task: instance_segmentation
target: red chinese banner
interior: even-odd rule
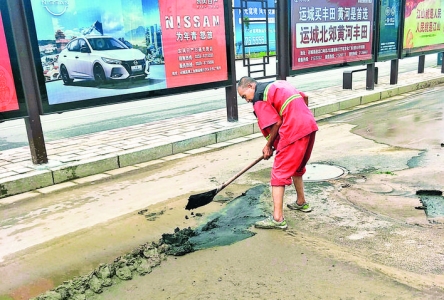
[[[291,2],[291,23],[292,45],[292,69],[297,70],[339,64],[349,62],[355,62],[368,60],[372,58],[372,42],[374,6],[373,0],[296,0]]]
[[[164,48],[165,66],[166,79],[168,88],[221,81],[228,79],[226,48],[227,48],[224,17],[224,6],[222,0],[209,0],[179,1],[174,2],[173,1],[159,1],[160,17],[161,22]]]
[[[2,17],[0,12],[0,112],[10,111],[19,109],[15,87],[13,77],[6,40],[3,23]]]

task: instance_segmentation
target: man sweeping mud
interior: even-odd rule
[[[288,208],[305,212],[311,212],[310,204],[305,200],[304,185],[302,177],[306,171],[305,167],[311,155],[318,127],[315,120],[304,99],[305,95],[286,81],[281,80],[263,83],[249,77],[242,77],[238,84],[238,93],[245,100],[253,104],[254,112],[258,120],[258,124],[267,141],[262,151],[264,160],[270,159],[275,149],[276,153],[271,173],[272,196],[274,207],[272,216],[255,224],[255,228],[271,229],[275,228],[286,229],[287,225],[283,212],[283,199],[286,186],[293,182],[298,197],[295,202],[287,205]]]

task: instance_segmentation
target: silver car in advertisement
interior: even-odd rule
[[[110,36],[94,36],[92,35],[75,38],[68,43],[64,50],[61,51],[59,58],[60,75],[65,85],[71,84],[74,79],[93,80],[98,84],[102,84],[110,81],[130,79],[144,79],[149,73],[149,63],[146,59],[145,55],[140,50],[130,48],[122,42]]]

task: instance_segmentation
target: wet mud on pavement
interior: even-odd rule
[[[89,299],[94,298],[95,294],[100,294],[107,288],[126,280],[132,280],[135,275],[143,276],[152,272],[153,268],[157,267],[169,256],[180,256],[203,249],[230,245],[253,236],[255,232],[248,230],[255,222],[265,217],[264,202],[260,200],[264,194],[269,198],[268,185],[258,185],[232,200],[220,210],[211,214],[206,222],[194,229],[188,228],[176,228],[173,233],[163,233],[158,242],[146,243],[121,256],[114,259],[112,263],[102,263],[88,274],[75,277],[33,299]],[[154,220],[150,218],[157,213],[150,213],[144,216],[150,216],[149,220]],[[141,214],[146,213],[147,209],[138,213]],[[163,215],[164,209],[158,214]]]
[[[154,169],[47,196],[42,207],[30,203],[2,209],[2,213],[10,217],[8,224],[0,224],[8,235],[1,235],[2,242],[7,239],[22,251],[4,255],[0,268],[2,280],[0,299],[27,299],[55,289],[79,276],[89,276],[86,286],[96,289],[79,295],[77,299],[397,299],[444,299],[444,225],[430,220],[423,209],[415,208],[423,205],[418,190],[441,191],[444,185],[443,156],[443,105],[439,94],[428,93],[409,100],[407,96],[321,121],[311,162],[341,167],[348,172],[337,179],[306,183],[306,195],[315,210],[306,214],[285,209],[285,216],[289,224],[288,230],[256,230],[249,225],[272,209],[268,184],[271,161],[260,163],[225,189],[213,202],[192,212],[183,210],[189,195],[210,189],[235,173],[262,149],[264,140],[258,139],[226,148],[159,165]],[[112,271],[103,267],[113,263],[123,270],[110,281]],[[287,204],[296,198],[294,188],[287,188],[284,200]],[[143,256],[144,261],[134,264],[129,254]],[[58,236],[53,231],[57,225],[68,233]],[[177,256],[173,256],[174,242],[180,240]],[[41,233],[41,241],[30,242],[37,233]],[[33,218],[28,214],[39,211],[41,218]],[[189,241],[191,248],[182,248]],[[174,236],[175,231],[186,236]],[[170,244],[160,241],[168,238]]]

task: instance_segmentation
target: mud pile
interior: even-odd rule
[[[186,228],[182,229],[176,228],[173,233],[164,233],[157,243],[153,242],[144,244],[130,252],[117,258],[111,263],[101,264],[89,274],[72,279],[53,289],[32,299],[37,300],[63,300],[67,299],[80,300],[92,299],[95,294],[101,293],[104,289],[121,281],[131,280],[135,275],[143,276],[148,274],[164,260],[169,256],[181,256],[202,249],[232,244],[238,241],[245,239],[255,234],[247,229],[255,222],[265,216],[263,204],[260,199],[268,190],[267,185],[259,185],[249,190],[229,203],[220,211],[210,216],[207,221],[196,229]]]
[[[45,299],[50,300],[72,299],[76,300],[87,299],[97,293],[101,293],[103,289],[117,283],[122,280],[130,280],[137,274],[141,276],[151,273],[152,269],[160,265],[162,260],[166,259],[167,255],[182,255],[194,251],[192,246],[189,242],[189,237],[194,236],[194,232],[191,228],[182,229],[176,228],[174,234],[164,234],[158,243],[153,242],[142,245],[135,249],[131,252],[115,259],[114,262],[107,264],[102,264],[88,275],[81,276],[65,282],[56,288],[32,299],[41,300]]]

